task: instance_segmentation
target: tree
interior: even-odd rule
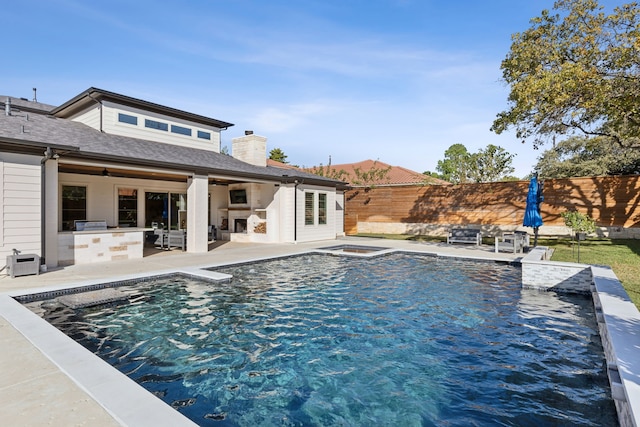
[[[543,9],[541,16],[531,20],[532,25],[526,32],[513,34],[510,51],[502,63],[503,79],[510,88],[507,110],[498,114],[491,129],[498,134],[513,126],[519,139],[533,138],[533,143],[536,148],[557,134],[602,136],[622,146],[640,148],[640,30],[640,7],[635,2],[616,7],[611,15],[606,15],[595,0],[557,0],[554,5],[555,14]]]
[[[515,155],[509,153],[501,147],[490,144],[483,150],[479,150],[473,157],[475,164],[472,169],[472,178],[477,182],[491,182],[502,181],[515,171],[512,165],[512,161]]]
[[[288,161],[286,160],[288,156],[279,148],[275,148],[270,151],[269,155],[269,159],[283,163],[288,163]]]
[[[445,159],[438,161],[436,168],[440,173],[437,177],[441,178],[454,184],[473,182],[493,182],[514,179],[508,175],[512,173],[516,170],[512,167],[512,160],[515,155],[508,153],[501,147],[490,144],[484,149],[480,149],[475,153],[469,153],[463,144],[452,144],[445,152]]]
[[[610,144],[606,138],[602,137],[589,138],[585,137],[572,137],[560,142],[551,149],[544,151],[538,159],[535,169],[543,178],[563,178],[587,176],[596,176],[630,174],[640,173],[640,151],[623,148],[615,144]]]
[[[430,171],[425,171],[424,170],[423,175],[425,175],[427,180],[429,178],[444,179],[442,175],[436,172]]]
[[[364,171],[358,167],[354,168],[354,174],[355,176],[351,178],[351,184],[365,187],[369,188],[373,188],[378,182],[385,180],[385,184],[389,182],[388,174],[393,167],[389,165],[388,167],[384,168],[377,167],[377,161],[374,161],[372,167],[368,170]]]
[[[441,174],[442,179],[443,179],[454,184],[466,183],[470,181],[470,169],[473,163],[472,159],[472,155],[468,152],[466,147],[462,144],[453,144],[445,151],[443,160],[439,160],[435,169]]]
[[[348,178],[348,173],[343,169],[338,169],[333,168],[330,163],[324,167],[322,163],[318,166],[314,166],[307,172],[320,176],[340,181],[346,181]]]
[[[582,213],[575,210],[567,211],[561,213],[561,217],[563,218],[565,225],[569,228],[575,233],[584,233],[589,234],[594,233],[597,229],[596,223],[592,218],[587,215]]]

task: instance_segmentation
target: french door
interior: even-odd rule
[[[146,192],[145,195],[145,225],[148,227],[158,226],[167,229],[186,229],[187,226],[186,221],[187,195],[184,193]]]

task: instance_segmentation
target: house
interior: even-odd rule
[[[426,175],[398,166],[392,166],[378,160],[372,160],[368,159],[357,163],[341,164],[322,166],[317,166],[306,170],[323,176],[341,180],[348,182],[351,187],[390,186],[423,185],[444,184],[449,184],[448,182]]]
[[[207,252],[211,227],[217,229],[219,239],[261,243],[299,242],[334,238],[343,234],[344,183],[298,170],[268,167],[266,161],[266,138],[250,131],[232,140],[232,156],[220,153],[221,132],[234,124],[96,88],[91,87],[58,107],[23,98],[0,96],[0,106],[4,111],[0,116],[0,258],[18,251],[39,255],[47,267],[142,257],[143,247],[161,230],[183,231],[186,241],[186,251],[196,253]]]

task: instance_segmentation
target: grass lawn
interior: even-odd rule
[[[611,267],[635,305],[640,308],[640,240],[614,239],[590,239],[580,242],[580,262],[587,264],[607,265]],[[538,244],[555,249],[551,260],[555,261],[578,262],[578,248],[577,243],[567,239],[551,240],[540,239]]]
[[[606,265],[611,267],[635,305],[640,309],[640,240],[620,239],[590,239],[580,242],[580,262],[585,264]],[[552,261],[578,262],[578,244],[568,239],[539,239],[538,245],[552,247],[554,251]],[[371,234],[357,234],[361,237],[368,237],[431,242],[445,242],[446,238],[440,237],[413,235]],[[493,240],[485,240],[484,244],[492,244]]]

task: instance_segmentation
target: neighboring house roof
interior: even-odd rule
[[[340,164],[324,166],[324,176],[329,176],[349,182],[354,187],[371,185],[380,186],[414,185],[437,184],[449,184],[448,182],[398,166],[392,166],[381,161],[368,159],[357,163]],[[388,172],[380,172],[376,178],[363,183],[362,174],[364,173],[373,171],[384,171],[388,170]],[[321,167],[311,168],[306,170],[310,171],[319,169]]]
[[[324,178],[301,170],[254,166],[227,155],[211,151],[103,133],[84,124],[50,115],[38,114],[28,114],[18,111],[12,111],[11,116],[4,113],[5,99],[0,99],[0,150],[43,155],[43,148],[49,147],[56,150],[64,158],[78,158],[99,161],[108,161],[131,165],[154,167],[177,171],[193,171],[198,173],[227,176],[237,179],[263,179],[284,182],[291,182],[297,178],[304,178],[305,182],[334,187],[344,185],[340,181]],[[11,98],[12,106],[15,98]]]
[[[295,166],[291,165],[277,161],[267,158],[267,167],[274,167],[284,169],[288,169],[303,170]]]

